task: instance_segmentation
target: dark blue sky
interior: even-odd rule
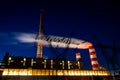
[[[120,38],[119,34],[120,34],[119,30],[120,22],[119,24],[120,18],[120,7],[117,2],[113,1],[100,1],[102,0],[96,1],[84,1],[80,2],[73,0],[64,1],[60,0],[54,1],[40,0],[39,2],[31,1],[20,1],[14,2],[10,1],[2,2],[0,4],[0,51],[1,60],[6,52],[8,52],[12,55],[20,56],[35,57],[36,55],[36,47],[35,43],[23,43],[17,40],[15,38],[24,33],[31,34],[36,34],[38,33],[39,23],[40,9],[44,7],[44,28],[47,33],[47,34],[59,36],[69,37],[70,33],[73,33],[73,37],[76,38],[81,39],[92,42],[95,45],[98,43],[102,44],[106,46],[113,46],[113,39],[115,42],[118,49],[120,46]],[[87,50],[82,50],[68,49],[67,59],[74,59],[75,57],[74,53],[77,51],[80,51],[84,62],[84,65],[87,65],[86,69],[87,68],[91,67],[90,66],[86,64],[90,64],[88,52]],[[103,56],[101,49],[96,46],[95,46],[97,55],[98,55],[98,60],[101,66],[106,66],[105,59]],[[49,48],[44,48],[43,52],[43,56],[45,57],[52,58],[53,56]],[[107,53],[104,53],[109,56],[112,55],[112,50],[107,47]],[[117,57],[117,58],[120,57],[120,49],[116,51]],[[97,36],[99,42],[95,40],[94,36]],[[120,59],[119,62],[117,63],[120,63]]]

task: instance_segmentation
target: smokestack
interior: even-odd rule
[[[42,36],[43,34],[43,9],[41,9],[40,12],[40,19],[39,32],[37,36],[38,38],[38,36]],[[38,42],[37,45],[37,53],[36,58],[42,58],[42,42]]]
[[[81,56],[79,52],[77,52],[76,55],[76,60],[78,60],[76,61],[81,60]]]
[[[90,47],[89,45],[89,50],[90,58],[93,71],[94,70],[99,70],[99,66],[96,54],[95,49],[92,44]]]
[[[81,69],[83,68],[81,60],[81,56],[79,52],[77,52],[76,55],[77,66],[80,70]]]
[[[39,34],[43,34],[43,14],[44,10],[42,8],[40,11],[40,19],[39,30]]]

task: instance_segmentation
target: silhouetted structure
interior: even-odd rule
[[[70,60],[50,59],[34,58],[28,58],[20,56],[10,56],[8,52],[7,52],[5,56],[4,55],[4,59],[3,62],[5,63],[4,68],[1,68],[0,71],[4,73],[1,73],[2,79],[3,80],[27,80],[25,79],[34,80],[104,80],[102,79],[108,80],[112,80],[112,77],[108,76],[110,75],[108,71],[90,70],[83,70],[82,67],[82,63],[79,55],[81,54],[77,53],[76,54],[77,56],[76,60]]]
[[[4,55],[4,60],[3,61],[5,64],[5,68],[29,68],[30,67],[34,69],[67,69],[65,70],[70,69],[82,69],[82,65],[81,67],[82,64],[81,59],[77,60],[67,60],[53,59],[49,59],[35,58],[29,58],[18,56],[10,56],[9,53],[6,53],[5,57]]]
[[[42,46],[43,44],[40,40],[37,44],[37,53],[36,58],[30,58],[19,56],[10,56],[8,52],[6,54],[4,57],[3,61],[4,65],[4,68],[0,68],[0,69],[3,73],[2,74],[2,79],[17,80],[112,80],[111,76],[109,71],[100,69],[100,67],[97,58],[94,46],[91,43],[87,42],[84,41],[80,43],[86,43],[84,44],[85,45],[80,47],[84,48],[83,47],[88,49],[89,51],[90,58],[91,62],[91,65],[93,70],[83,70],[83,68],[80,53],[76,53],[76,60],[67,60],[63,58],[61,60],[58,55],[56,59],[44,59],[42,56]],[[41,23],[39,27],[40,27],[39,32],[37,36],[39,39],[39,36],[43,36],[43,26],[42,15],[41,13],[40,19],[40,23]],[[67,46],[64,52],[66,52],[69,47],[69,45],[67,45]],[[51,49],[52,47],[51,51],[53,48],[50,42],[50,47]],[[69,42],[68,44],[70,44],[70,40]],[[55,40],[57,39],[55,38],[54,38]],[[64,40],[64,38],[61,39]],[[76,43],[76,40],[75,41]]]

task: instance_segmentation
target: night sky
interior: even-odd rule
[[[16,56],[35,57],[36,55],[36,43],[23,42],[17,39],[21,36],[29,35],[33,37],[34,39],[36,34],[37,35],[39,27],[40,19],[40,9],[44,8],[44,21],[43,19],[44,25],[44,29],[47,34],[51,35],[69,37],[72,35],[73,38],[76,38],[88,41],[94,44],[98,58],[99,64],[107,68],[107,62],[109,59],[109,63],[116,62],[115,64],[120,64],[120,59],[119,61],[120,53],[120,28],[119,30],[120,22],[120,7],[119,3],[110,0],[108,1],[94,0],[96,1],[82,1],[82,2],[78,0],[68,0],[64,1],[60,0],[53,1],[49,0],[39,0],[39,2],[35,1],[20,1],[14,2],[16,1],[10,1],[0,2],[0,57],[1,61],[6,52],[8,52],[12,55]],[[65,59],[75,59],[75,54],[76,52],[80,52],[82,57],[83,63],[85,67],[85,69],[91,68],[90,66],[90,62],[88,50],[68,49],[68,52],[62,56],[65,56]],[[56,54],[51,51],[49,47],[44,47],[43,50],[43,57],[46,58],[55,58],[56,56],[55,57]],[[55,49],[58,53],[57,55],[61,54],[63,53],[65,49],[57,49],[59,48]],[[113,46],[117,49],[113,51]],[[102,47],[97,45],[98,44],[103,45]],[[102,49],[104,47],[105,51]]]

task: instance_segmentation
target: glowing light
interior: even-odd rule
[[[6,76],[15,76],[13,75],[22,76],[27,76],[31,75],[36,76],[44,76],[42,75],[46,76],[50,75],[51,76],[55,76],[56,75],[61,76],[65,75],[63,76],[109,76],[110,74],[110,72],[106,71],[101,71],[95,70],[97,71],[93,70],[43,70],[33,69],[29,68],[31,69],[0,69],[1,70],[3,71],[3,74],[1,75]]]
[[[9,60],[11,60],[11,57],[9,57]]]
[[[26,58],[24,58],[24,61],[26,61]]]
[[[53,60],[51,60],[51,70],[53,67]]]
[[[62,59],[62,69],[64,69],[64,61]]]

